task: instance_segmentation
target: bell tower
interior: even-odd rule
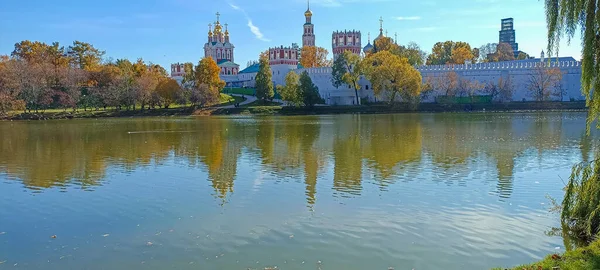
[[[302,39],[302,45],[303,47],[308,46],[315,46],[315,44],[314,25],[312,23],[312,12],[310,9],[310,0],[306,0],[308,1],[308,7],[306,12],[305,13],[306,22],[304,25],[304,31]]]

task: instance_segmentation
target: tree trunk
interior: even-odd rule
[[[361,105],[359,99],[358,94],[358,90],[355,86],[354,89],[355,91],[356,105]]]

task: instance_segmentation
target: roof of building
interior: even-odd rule
[[[228,60],[224,59],[223,59],[217,62],[218,67],[219,66],[239,66],[239,65]]]
[[[259,69],[259,64],[257,63],[258,64],[254,64],[246,68],[238,73],[238,74],[245,73],[257,73]]]
[[[370,41],[363,49],[363,52],[367,53],[368,52],[372,51],[374,47],[375,46],[371,45]]]
[[[578,61],[572,57],[568,56],[570,57],[557,57],[559,58],[554,57],[550,59],[548,58],[544,58],[544,61],[548,61],[549,60],[553,62],[557,61],[558,60],[559,62],[570,61]],[[507,61],[503,61],[506,62],[513,62],[524,63],[535,62],[539,62],[542,60],[539,58],[532,58],[534,59],[515,60]]]

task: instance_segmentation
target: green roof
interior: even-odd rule
[[[259,69],[259,64],[254,64],[250,66],[239,72],[239,74],[242,73],[257,73]]]

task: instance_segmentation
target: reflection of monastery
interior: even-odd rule
[[[585,99],[581,92],[581,63],[570,57],[563,57],[544,60],[544,52],[539,59],[518,60],[512,61],[488,63],[434,66],[421,66],[416,68],[421,72],[423,80],[432,79],[443,76],[449,72],[456,72],[459,77],[484,84],[488,82],[497,82],[499,78],[510,79],[514,86],[513,101],[528,101],[533,100],[528,91],[527,86],[532,72],[543,64],[558,68],[563,72],[562,80],[560,84],[563,94],[553,99],[565,101]],[[285,75],[292,70],[298,73],[306,71],[319,89],[320,94],[329,105],[351,105],[355,103],[354,91],[349,87],[344,85],[337,88],[332,85],[331,79],[332,67],[304,68],[299,65],[300,48],[296,43],[288,47],[282,46],[269,49],[269,61],[273,74],[272,78],[274,85],[285,85]],[[234,63],[234,46],[229,41],[229,34],[226,23],[224,34],[217,14],[217,20],[214,25],[214,31],[209,24],[208,42],[204,45],[205,57],[211,57],[215,59],[221,69],[221,78],[226,81],[228,87],[254,87],[256,75],[258,71],[258,64],[252,65],[243,70],[239,71],[239,65]],[[369,38],[365,47],[361,46],[361,31],[336,31],[332,33],[332,51],[334,59],[340,54],[347,50],[357,54],[370,52],[373,48]],[[309,7],[304,15],[306,20],[303,26],[302,46],[314,46],[316,39],[312,22],[312,12]],[[359,92],[361,99],[376,102],[387,97],[376,97],[371,89],[369,81],[363,78],[360,82],[361,88]],[[172,64],[171,69],[171,76],[180,80],[183,73],[183,64]],[[436,96],[443,95],[442,90],[434,89],[433,93],[423,100],[427,102],[435,101]],[[379,39],[384,37],[383,20],[380,19],[379,35],[373,40],[373,44]]]

